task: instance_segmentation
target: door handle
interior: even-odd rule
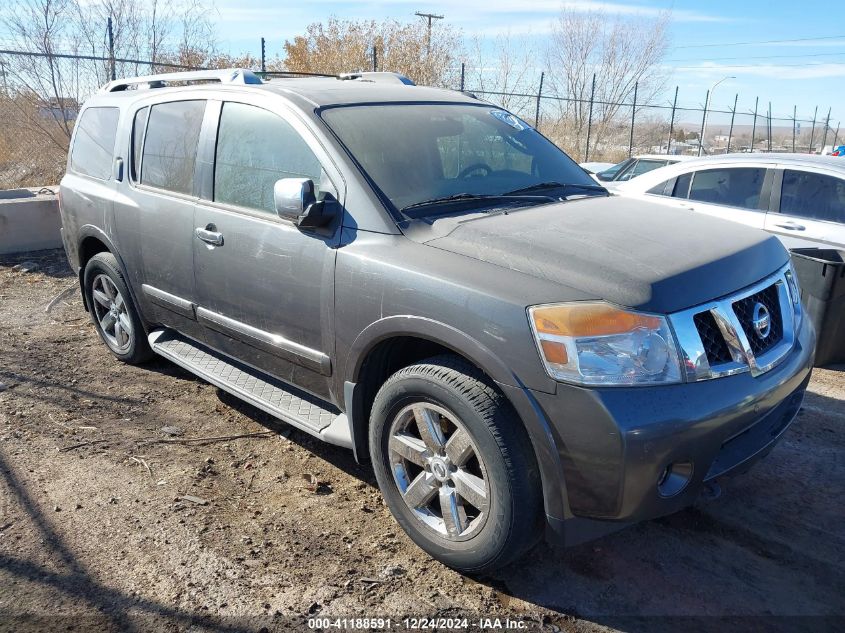
[[[222,246],[224,242],[223,235],[222,233],[216,231],[216,228],[214,224],[209,224],[204,228],[198,226],[195,230],[196,237],[202,241],[214,246]]]
[[[787,221],[782,223],[775,223],[775,226],[789,230],[800,231],[805,231],[805,226],[804,226],[792,221]]]

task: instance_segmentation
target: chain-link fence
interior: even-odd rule
[[[536,92],[497,91],[465,84],[466,69],[462,64],[456,89],[474,93],[483,99],[509,109],[539,129],[578,161],[618,162],[628,156],[642,154],[716,154],[739,151],[817,153],[840,142],[839,124],[831,125],[829,109],[824,116],[817,107],[812,118],[799,116],[794,107],[791,117],[773,116],[771,103],[755,99],[754,110],[737,108],[741,95],[736,95],[730,108],[711,107],[711,93],[702,94],[704,106],[687,106],[676,87],[673,98],[663,103],[638,103],[636,87],[629,101],[608,103],[594,97],[580,98],[543,91],[543,74],[539,78]],[[45,60],[45,54],[0,50],[0,189],[55,184],[63,176],[69,139],[81,102],[112,76],[125,77],[191,68],[177,64],[81,55],[55,55]],[[49,68],[62,79],[58,91],[54,80],[34,85],[11,82],[6,69],[22,65],[9,63],[20,58],[49,63]]]

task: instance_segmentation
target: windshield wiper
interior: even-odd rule
[[[430,199],[411,204],[400,209],[403,212],[417,208],[447,204],[465,201],[515,201],[538,202],[555,202],[556,198],[550,196],[534,195],[520,195],[517,191],[504,194],[483,194],[461,193],[440,197]]]
[[[594,191],[597,193],[607,193],[607,191],[603,186],[596,184],[564,183],[556,181],[547,181],[538,183],[508,192],[503,195],[516,195],[536,191],[540,191],[550,189],[557,189],[585,191]]]

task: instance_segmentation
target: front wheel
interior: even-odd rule
[[[463,360],[450,356],[439,356],[396,372],[380,389],[373,404],[370,431],[370,448],[377,480],[392,513],[409,536],[430,555],[453,568],[470,573],[489,572],[518,558],[537,542],[542,526],[542,495],[538,469],[526,431],[508,402],[487,377]]]

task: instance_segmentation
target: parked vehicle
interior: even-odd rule
[[[845,248],[845,162],[833,157],[798,154],[734,154],[699,159],[663,168],[617,188],[620,195],[658,202],[680,209],[686,209],[763,229],[778,236],[788,248],[815,247],[827,248],[832,247]]]
[[[352,449],[358,461],[370,460],[387,505],[412,539],[433,557],[467,573],[491,570],[517,558],[546,533],[571,545],[637,521],[671,513],[691,503],[717,477],[748,467],[779,439],[799,409],[812,366],[813,332],[803,315],[788,254],[772,236],[697,215],[610,196],[556,146],[511,113],[462,93],[410,85],[392,73],[262,81],[247,71],[233,70],[152,76],[112,82],[86,103],[74,131],[61,197],[62,237],[95,327],[111,353],[126,363],[141,363],[156,353],[316,438]]]
[[[614,163],[604,162],[585,162],[579,164],[588,174],[593,175],[599,172],[605,171],[614,167],[615,165]]]
[[[625,182],[659,168],[694,158],[682,155],[653,155],[647,154],[629,158],[605,170],[595,174],[595,178],[602,184],[614,188],[620,183]]]

